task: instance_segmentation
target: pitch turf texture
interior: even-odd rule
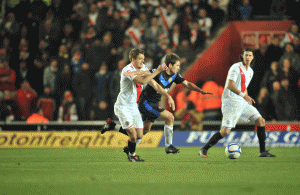
[[[180,154],[166,154],[163,147],[151,149],[137,149],[138,154],[145,159],[145,163],[130,163],[121,149],[89,149],[85,148],[77,149],[0,149],[0,195],[31,195],[64,194],[68,195],[81,194],[87,195],[100,194],[156,194],[217,194],[235,195],[246,194],[257,194],[272,195],[276,194],[293,195],[300,194],[300,148],[272,148],[271,153],[277,154],[277,158],[258,158],[258,148],[250,148],[242,147],[242,156],[236,160],[230,160],[225,156],[223,147],[214,147],[208,152],[209,158],[203,159],[198,154],[199,148],[193,147],[181,147]]]

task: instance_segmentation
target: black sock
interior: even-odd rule
[[[132,142],[128,140],[128,145],[129,151],[132,155],[135,151],[136,147],[136,143],[132,143]]]
[[[119,132],[124,134],[128,136],[127,131],[122,128],[123,127],[120,127]]]
[[[260,148],[260,153],[265,152],[265,141],[266,139],[265,128],[264,126],[262,127],[257,126],[257,135],[259,140]]]
[[[208,142],[203,148],[203,149],[207,150],[216,144],[219,140],[223,138],[221,134],[219,133],[221,132],[218,132],[214,134]]]

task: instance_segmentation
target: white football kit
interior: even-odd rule
[[[222,123],[222,127],[234,128],[238,122],[244,123],[249,122],[252,120],[254,121],[261,116],[256,108],[248,103],[244,98],[236,94],[227,88],[229,80],[235,81],[235,86],[242,92],[244,93],[249,85],[250,82],[253,77],[253,71],[250,66],[247,71],[241,61],[232,65],[228,73],[222,97],[222,112],[223,116]]]
[[[142,91],[142,85],[134,82],[134,78],[138,75],[136,75],[132,77],[123,75],[124,72],[131,72],[136,71],[136,70],[132,64],[131,62],[130,64],[125,67],[124,68],[121,73],[120,87],[120,91],[114,106],[114,112],[115,114],[118,118],[120,122],[123,129],[127,129],[132,127],[139,128],[143,128],[143,123],[141,115],[138,108],[138,104],[137,103]],[[148,70],[148,69],[144,64],[140,71],[144,71]]]

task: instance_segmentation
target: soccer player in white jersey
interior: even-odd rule
[[[144,161],[138,157],[135,153],[136,145],[136,140],[143,138],[143,123],[141,115],[138,108],[138,102],[140,95],[142,92],[142,85],[146,84],[150,81],[157,75],[161,72],[166,70],[167,66],[164,64],[159,66],[153,73],[145,75],[141,74],[130,77],[127,73],[135,71],[145,71],[149,69],[143,64],[144,60],[144,54],[143,50],[137,49],[132,49],[129,54],[130,61],[132,62],[122,69],[120,84],[120,91],[117,98],[116,102],[114,106],[114,113],[118,118],[120,122],[122,127],[127,133],[129,137],[128,144],[129,151],[128,156],[128,160],[131,162],[140,162]],[[171,102],[171,106],[175,108],[173,99],[160,86],[156,85],[158,87],[157,91],[168,97]]]
[[[205,146],[198,152],[201,157],[207,157],[207,151],[221,139],[230,133],[231,129],[235,127],[237,122],[247,122],[254,121],[257,126],[257,134],[260,146],[260,152],[259,157],[276,157],[265,150],[265,141],[266,137],[265,132],[265,121],[264,119],[252,104],[256,102],[248,95],[247,88],[250,82],[253,77],[253,71],[251,67],[250,67],[253,62],[254,57],[252,48],[245,48],[242,52],[240,57],[242,61],[237,63],[233,64],[229,70],[226,81],[222,98],[222,111],[223,117],[222,119],[221,130],[213,135]]]

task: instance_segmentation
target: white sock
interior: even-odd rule
[[[169,125],[171,126],[165,124],[164,127],[165,144],[165,147],[167,147],[172,144],[173,136],[173,125]]]
[[[136,145],[137,147],[140,143],[142,139],[137,139],[136,141]]]

